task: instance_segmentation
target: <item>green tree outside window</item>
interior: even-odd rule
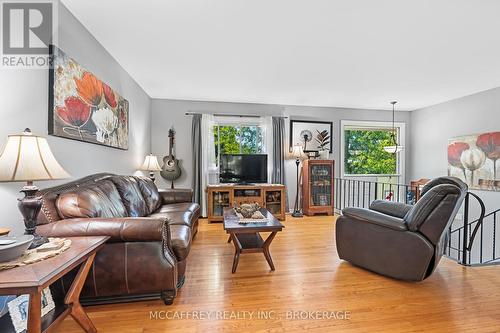
[[[217,125],[213,127],[215,149],[217,160],[220,155],[225,154],[259,154],[264,151],[263,140],[263,132],[261,127],[257,126],[241,126],[221,125]]]
[[[358,175],[367,174],[382,175],[397,174],[397,158],[395,154],[389,154],[382,147],[392,145],[390,130],[376,130],[354,129],[345,130],[345,152],[344,169],[346,174]]]

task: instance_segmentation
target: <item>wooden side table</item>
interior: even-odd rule
[[[91,237],[71,237],[72,244],[68,250],[52,258],[36,263],[3,271],[0,271],[0,295],[14,295],[29,294],[29,304],[27,332],[32,333],[46,332],[64,319],[67,315],[71,315],[80,326],[87,332],[98,332],[79,302],[79,296],[89,271],[92,266],[94,258],[97,252],[110,237],[104,236],[93,236]],[[41,318],[41,292],[47,287],[81,264],[79,270],[65,297],[63,304],[56,304],[56,308]],[[9,332],[8,328],[1,326],[0,332]]]

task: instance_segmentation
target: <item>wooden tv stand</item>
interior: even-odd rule
[[[243,185],[235,184],[221,184],[219,185],[208,185],[207,188],[208,207],[207,212],[209,222],[222,222],[224,208],[245,203],[257,203],[262,207],[268,209],[278,220],[285,220],[285,202],[286,198],[285,185],[275,184],[248,184]]]

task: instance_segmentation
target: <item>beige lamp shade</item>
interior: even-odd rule
[[[151,154],[147,156],[146,156],[144,161],[140,168],[140,170],[145,171],[160,171],[162,170],[158,162],[157,156]]]
[[[303,148],[301,144],[297,144],[293,146],[292,151],[292,157],[298,159],[300,159],[303,155]]]
[[[33,135],[28,128],[20,135],[10,135],[3,151],[0,156],[0,182],[19,182],[24,181],[29,182],[37,180],[48,180],[68,178],[70,176],[57,161],[52,153],[47,141],[44,137]]]

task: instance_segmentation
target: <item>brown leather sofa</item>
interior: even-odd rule
[[[413,206],[393,202],[377,200],[370,205],[370,209],[354,208],[347,208],[343,210],[343,215],[336,220],[336,241],[339,257],[355,265],[386,276],[402,280],[421,281],[430,276],[436,268],[443,254],[448,231],[455,218],[457,213],[463,202],[468,190],[467,185],[458,178],[450,177],[439,177],[426,184],[422,191],[420,200]]]
[[[112,237],[98,253],[81,294],[81,303],[86,304],[98,304],[125,301],[150,299],[161,297],[166,304],[171,304],[179,288],[183,285],[187,259],[192,241],[198,230],[199,205],[192,202],[192,190],[177,189],[159,190],[149,178],[117,175],[103,173],[93,175],[58,186],[39,191],[43,201],[42,210],[38,217],[37,233],[51,237],[62,237],[103,235]],[[70,273],[68,278],[57,282],[54,287],[63,292],[70,284],[72,277]]]

